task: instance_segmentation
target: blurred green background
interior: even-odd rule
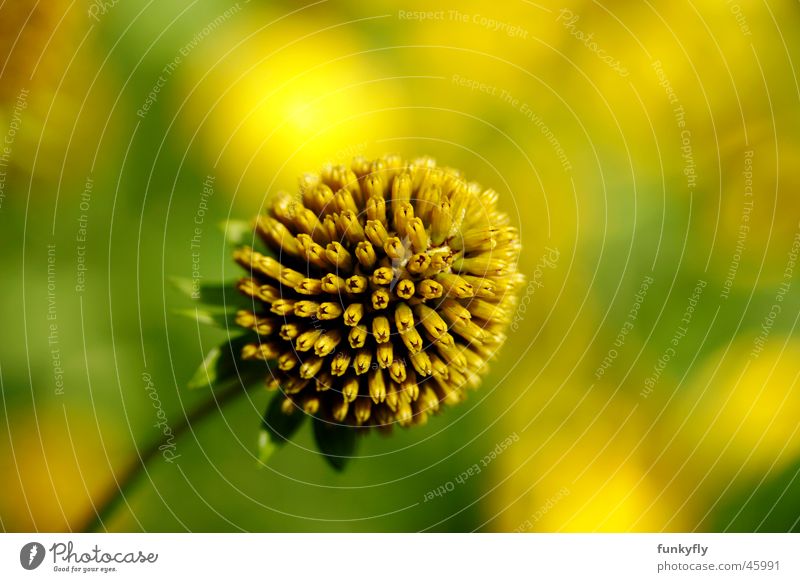
[[[176,444],[176,463],[156,457],[104,527],[114,531],[783,531],[800,529],[800,344],[796,332],[800,310],[800,165],[799,4],[793,1],[632,3],[619,1],[547,3],[291,2],[22,0],[0,4],[0,156],[1,306],[0,524],[5,531],[80,529],[128,465],[159,435],[157,413],[142,375],[149,374],[164,412],[173,424],[211,395],[184,389],[204,353],[225,336],[173,314],[188,301],[170,286],[168,277],[192,275],[191,236],[200,217],[199,268],[206,281],[222,280],[234,274],[218,223],[256,215],[271,192],[295,189],[298,175],[327,161],[346,162],[354,155],[431,155],[501,193],[500,203],[523,233],[522,271],[529,281],[510,338],[479,392],[422,427],[366,437],[345,473],[334,473],[314,450],[308,426],[263,469],[255,461],[255,439],[268,393],[256,390],[195,425]],[[481,461],[510,435],[515,442],[485,464]],[[203,183],[212,177],[214,193],[202,208]],[[477,463],[481,472],[458,478]]]

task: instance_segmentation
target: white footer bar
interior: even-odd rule
[[[4,534],[0,536],[0,580],[164,580],[196,574],[203,580],[224,576],[237,581],[255,575],[260,580],[289,580],[409,582],[415,580],[613,580],[617,581],[670,580],[800,580],[800,534]]]

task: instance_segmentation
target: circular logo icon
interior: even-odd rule
[[[23,546],[20,552],[20,562],[23,568],[27,570],[33,570],[40,566],[45,557],[45,549],[43,545],[37,542],[30,542]]]

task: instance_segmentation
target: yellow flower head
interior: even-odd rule
[[[350,426],[390,428],[395,422],[403,426],[422,423],[443,404],[460,402],[468,386],[476,387],[489,359],[503,342],[521,279],[517,267],[520,245],[517,230],[509,225],[508,216],[496,209],[497,193],[466,180],[458,170],[439,167],[428,157],[408,162],[395,155],[371,160],[356,157],[350,166],[326,165],[321,172],[302,176],[298,196],[282,193],[273,198],[266,214],[257,218],[256,231],[272,252],[264,254],[249,247],[237,248],[234,259],[249,272],[238,283],[238,289],[253,299],[254,309],[238,311],[236,323],[257,333],[259,339],[244,346],[241,357],[271,362],[268,386],[285,394],[282,409],[289,414],[297,407],[323,420]]]

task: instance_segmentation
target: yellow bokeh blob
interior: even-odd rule
[[[634,402],[620,395],[612,396],[603,390],[570,385],[560,389],[552,401],[538,396],[539,413],[531,415],[533,394],[515,415],[535,419],[521,434],[521,440],[500,457],[497,464],[498,475],[512,475],[499,486],[492,510],[498,512],[492,527],[504,531],[558,531],[579,532],[672,531],[687,527],[683,518],[675,516],[679,501],[661,492],[661,479],[651,469],[651,459],[654,453],[646,436],[648,422]]]
[[[800,341],[777,334],[767,339],[762,351],[757,350],[757,336],[744,338],[708,357],[703,365],[693,377],[684,399],[669,409],[664,434],[669,437],[665,455],[669,463],[683,469],[676,473],[676,481],[683,484],[686,496],[706,497],[713,500],[736,480],[757,480],[777,474],[800,458],[800,385],[797,364],[800,359]]]
[[[13,421],[10,427],[10,439],[0,439],[0,476],[5,490],[0,499],[0,513],[5,531],[70,531],[80,526],[92,512],[92,505],[106,486],[109,478],[106,454],[113,456],[114,451],[108,450],[98,434],[94,420],[88,415],[71,412],[66,416],[61,406],[39,408],[36,415]]]
[[[394,80],[366,54],[346,23],[289,20],[255,29],[237,20],[191,53],[179,73],[184,84],[181,94],[189,94],[181,117],[189,136],[198,130],[197,141],[209,165],[209,173],[220,173],[230,191],[240,184],[246,197],[261,199],[274,177],[282,188],[292,188],[299,174],[324,161],[347,162],[355,155],[387,149],[375,142],[393,136],[398,126],[392,108],[400,104],[403,83]]]

